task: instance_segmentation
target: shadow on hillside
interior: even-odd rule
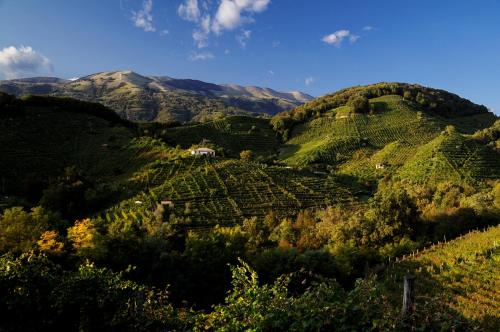
[[[40,204],[40,200],[48,189],[52,189],[52,200],[56,206],[66,206],[71,195],[71,202],[87,206],[82,213],[78,213],[78,217],[87,216],[134,196],[146,187],[130,180],[135,172],[159,158],[162,149],[147,141],[138,143],[133,141],[137,136],[135,130],[114,122],[79,112],[72,113],[57,109],[44,109],[30,109],[21,117],[9,119],[0,123],[0,143],[2,154],[0,161],[0,195],[9,197],[8,201],[0,206],[2,209],[14,206],[22,206],[29,208]],[[74,181],[63,181],[67,168],[74,168],[78,174]],[[90,204],[77,202],[83,199],[93,202]],[[58,203],[56,195],[62,198]]]

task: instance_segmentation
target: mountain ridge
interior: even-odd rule
[[[18,96],[33,94],[42,94],[75,98],[81,100],[100,103],[115,110],[123,118],[134,121],[154,121],[165,122],[178,121],[182,122],[203,121],[220,117],[226,115],[240,115],[267,116],[291,109],[313,99],[310,95],[297,91],[287,92],[279,92],[271,88],[249,87],[233,84],[215,84],[192,79],[178,79],[167,76],[147,76],[139,74],[131,70],[105,71],[81,77],[75,80],[68,80],[52,77],[38,77],[0,81],[0,91]]]

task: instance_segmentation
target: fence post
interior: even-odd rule
[[[413,313],[414,309],[414,283],[415,277],[407,273],[404,277],[403,303],[402,308],[402,314],[405,318],[409,316]]]

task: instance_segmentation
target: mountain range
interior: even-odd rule
[[[248,87],[232,84],[219,85],[190,79],[177,79],[165,76],[144,76],[132,71],[110,71],[90,75],[73,80],[69,80],[51,77],[38,77],[0,81],[0,91],[18,96],[37,94],[77,98],[81,100],[100,103],[115,110],[122,118],[133,121],[184,122],[199,122],[217,118],[227,115],[236,115],[269,116],[280,112],[289,110],[313,99],[310,95],[297,91],[289,92],[279,92],[272,89],[252,86]]]

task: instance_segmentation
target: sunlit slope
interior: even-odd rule
[[[402,285],[401,279],[408,271],[415,276],[415,284],[416,310],[424,310],[431,302],[443,303],[452,316],[469,321],[471,330],[492,331],[498,331],[500,325],[500,225],[483,232],[473,232],[455,240],[435,246],[414,257],[410,256],[387,271],[385,282],[393,296],[395,303],[401,303]]]
[[[434,185],[443,181],[452,181],[456,183],[467,183],[472,184],[478,181],[492,179],[496,179],[500,178],[500,154],[482,143],[474,139],[455,132],[449,133],[444,132],[440,135],[430,142],[419,148],[415,153],[408,161],[397,173],[397,178],[407,182]]]
[[[414,102],[408,101],[397,95],[391,95],[371,99],[370,103],[375,111],[370,114],[351,114],[347,106],[342,106],[324,113],[319,117],[293,127],[289,139],[284,146],[280,156],[282,160],[291,165],[305,165],[315,163],[342,164],[347,163],[347,169],[360,168],[375,168],[376,164],[401,165],[415,152],[417,147],[431,141],[448,125],[455,125],[459,131],[471,133],[475,130],[486,127],[494,121],[494,116],[488,113],[444,118],[437,115],[425,112]]]
[[[326,113],[321,117],[297,126],[292,131],[291,138],[284,147],[282,157],[288,164],[304,164],[321,162],[332,163],[338,163],[348,160],[355,151],[361,148],[381,149],[387,144],[398,141],[407,146],[414,146],[419,144],[423,141],[428,141],[437,135],[441,128],[439,123],[430,117],[420,113],[399,96],[386,96],[370,100],[380,110],[372,115],[356,114],[350,114],[346,111],[346,107],[341,107]]]

